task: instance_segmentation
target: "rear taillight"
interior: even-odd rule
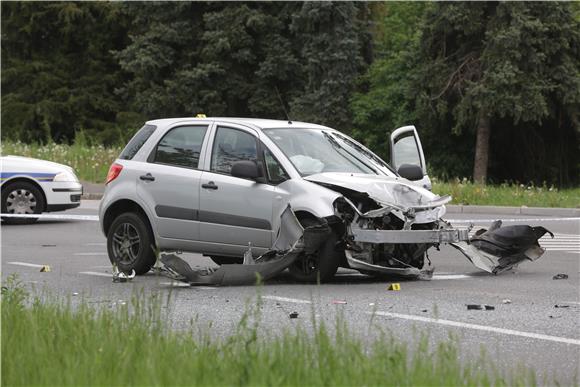
[[[105,184],[109,183],[118,177],[124,167],[120,164],[114,163],[110,166],[110,168],[108,172]]]

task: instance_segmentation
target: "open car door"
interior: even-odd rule
[[[397,171],[400,176],[412,181],[416,184],[424,188],[431,190],[431,182],[427,173],[425,159],[420,139],[415,126],[406,126],[397,129],[390,135],[391,161],[391,166]]]

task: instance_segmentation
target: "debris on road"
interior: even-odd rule
[[[298,312],[292,312],[289,314],[289,318],[291,319],[295,319],[298,318],[299,315]]]
[[[495,310],[495,307],[490,305],[476,304],[467,304],[467,309],[470,310]]]
[[[40,270],[40,272],[51,272],[51,267],[48,265],[43,265]]]
[[[554,276],[553,275],[553,280],[567,279],[570,277],[566,274],[561,273],[559,274],[558,274]]]
[[[570,305],[562,304],[557,304],[553,307],[556,308],[570,308]]]
[[[113,282],[116,283],[123,283],[132,280],[135,276],[136,274],[134,270],[133,271],[132,269],[130,274],[124,273],[123,271],[119,271],[118,267],[115,264],[113,267]]]
[[[510,304],[513,302],[509,299],[503,299],[502,302],[502,304]]]
[[[387,290],[392,291],[400,291],[401,289],[401,287],[399,283],[391,283],[387,289]]]
[[[56,247],[56,244],[42,244],[41,247]]]
[[[73,292],[72,294],[73,296],[77,296],[80,294],[77,292]]]
[[[347,301],[343,300],[334,300],[333,299],[332,304],[347,304]]]

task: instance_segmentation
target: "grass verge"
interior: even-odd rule
[[[457,179],[450,182],[433,181],[433,192],[441,195],[450,194],[453,198],[452,204],[477,205],[512,206],[545,207],[557,207],[580,208],[580,188],[560,189],[554,187],[517,184],[485,185],[475,184],[464,179],[462,180]]]
[[[451,341],[430,347],[425,339],[411,351],[404,345],[386,337],[369,347],[351,334],[344,323],[337,321],[333,334],[322,324],[317,324],[312,334],[300,327],[271,337],[260,328],[259,319],[260,302],[243,317],[236,331],[228,338],[217,340],[206,331],[194,330],[177,332],[168,329],[161,316],[159,302],[145,303],[134,297],[131,305],[115,309],[96,310],[84,304],[73,308],[67,303],[49,304],[30,299],[12,277],[7,281],[2,297],[2,385],[268,385],[312,386],[323,385],[414,385],[427,386],[476,385],[480,386],[527,385],[536,384],[531,373],[522,372],[507,379],[489,370],[494,368],[483,362],[471,365],[462,364],[455,343]]]
[[[60,144],[53,143],[44,145],[36,144],[27,144],[20,142],[2,141],[0,150],[0,154],[5,155],[11,155],[29,157],[51,161],[71,166],[81,180],[97,183],[104,183],[109,168],[113,161],[117,158],[123,147],[110,147],[106,148],[101,145],[91,145],[86,143],[82,136],[72,145]]]

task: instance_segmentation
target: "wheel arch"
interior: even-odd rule
[[[138,214],[142,217],[146,224],[154,239],[155,239],[155,234],[152,227],[151,222],[145,211],[139,204],[132,200],[128,199],[122,199],[115,202],[108,207],[104,214],[102,222],[104,235],[107,235],[110,227],[115,219],[120,215],[127,212],[133,212]]]
[[[38,182],[33,179],[32,179],[25,177],[16,177],[2,183],[0,187],[2,194],[4,193],[5,187],[6,187],[12,184],[20,182],[24,182],[29,183],[36,187],[41,193],[43,197],[44,205],[43,212],[47,211],[46,210],[48,205],[47,201],[47,197],[44,189]]]

